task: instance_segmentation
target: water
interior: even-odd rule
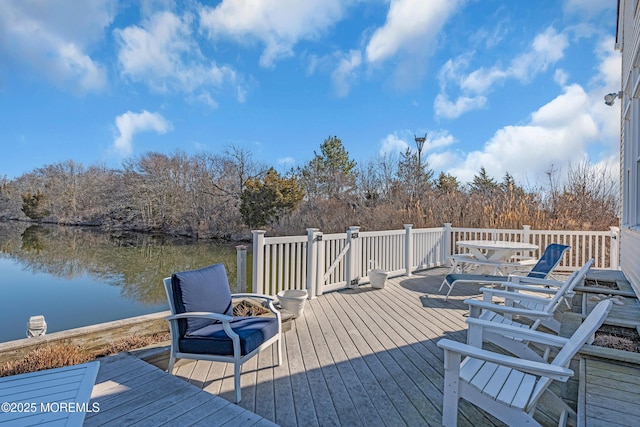
[[[173,272],[203,267],[215,263],[224,262],[232,287],[236,282],[236,250],[233,244],[219,244],[174,240],[146,235],[126,233],[103,233],[75,227],[49,226],[36,226],[19,223],[0,223],[0,332],[0,342],[24,338],[26,334],[26,325],[30,316],[45,315],[48,333],[167,310],[168,306],[162,280]]]

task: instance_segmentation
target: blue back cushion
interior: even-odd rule
[[[172,288],[177,314],[188,312],[210,312],[232,316],[233,311],[231,293],[225,268],[223,264],[215,264],[204,268],[176,273],[172,274]],[[179,321],[180,337],[207,326],[218,322],[216,320],[196,318],[190,318],[185,321]]]
[[[554,269],[561,259],[565,251],[571,247],[569,246],[554,243],[547,246],[541,258],[528,274],[529,277],[542,278],[546,278],[549,273]]]

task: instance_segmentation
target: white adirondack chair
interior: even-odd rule
[[[482,288],[484,300],[480,301],[471,299],[465,300],[469,307],[469,313],[467,337],[467,343],[481,349],[483,341],[489,342],[502,348],[517,356],[540,362],[545,361],[550,353],[546,351],[541,355],[529,346],[527,342],[510,336],[502,332],[483,332],[481,330],[486,322],[505,324],[528,329],[535,330],[541,325],[557,333],[560,329],[560,322],[553,316],[566,299],[573,294],[573,289],[583,280],[595,260],[589,259],[580,270],[573,272],[569,278],[564,282],[547,282],[546,286],[523,285],[505,282],[504,286],[512,290],[499,290],[491,288]],[[553,298],[544,298],[532,295],[531,292],[541,292],[553,294]],[[501,297],[505,300],[503,304],[497,304],[492,301],[494,296]],[[479,318],[480,322],[471,321]],[[514,320],[515,315],[520,321]],[[559,283],[560,287],[555,288]]]
[[[585,343],[589,342],[597,329],[601,326],[608,314],[612,305],[611,301],[607,300],[599,303],[583,323],[569,339],[527,329],[517,328],[507,325],[493,325],[497,327],[509,329],[508,333],[513,336],[547,345],[554,345],[562,348],[551,363],[537,362],[492,352],[462,343],[446,339],[440,340],[437,345],[444,350],[444,370],[443,426],[447,427],[456,426],[459,399],[462,398],[489,413],[510,426],[520,426],[527,425],[540,426],[533,416],[539,402],[543,401],[546,407],[554,408],[560,412],[559,425],[566,425],[567,419],[576,420],[576,414],[564,401],[549,390],[549,385],[555,380],[565,382],[575,373],[567,367],[573,357]]]

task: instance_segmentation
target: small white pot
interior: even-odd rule
[[[286,290],[278,293],[277,296],[280,303],[281,308],[290,313],[296,318],[302,315],[307,298],[308,295],[306,290]]]
[[[380,289],[385,287],[386,282],[390,272],[380,269],[374,269],[369,271],[368,278],[369,276],[371,287]]]

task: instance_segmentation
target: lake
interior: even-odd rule
[[[0,290],[2,294],[0,305],[0,342],[25,338],[28,318],[35,315],[45,315],[49,333],[167,310],[168,306],[162,280],[173,272],[199,268],[216,263],[224,263],[232,286],[236,284],[236,244],[218,244],[131,233],[107,233],[79,227],[44,226],[10,222],[0,224]],[[247,265],[251,265],[249,248]],[[251,279],[248,271],[248,284]]]

